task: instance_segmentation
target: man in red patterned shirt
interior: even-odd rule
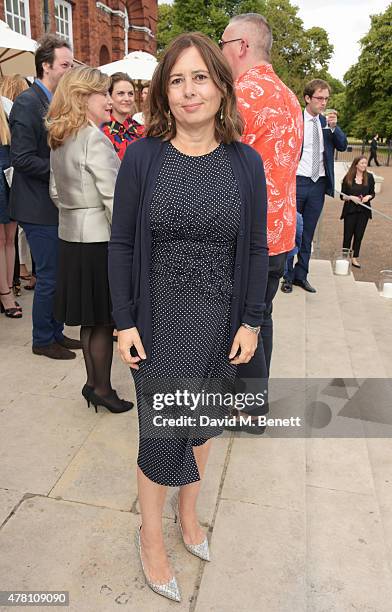
[[[266,305],[265,318],[261,330],[264,352],[268,375],[272,350],[272,302],[276,294],[280,279],[283,274],[286,255],[294,246],[296,226],[296,171],[300,157],[303,135],[303,120],[301,108],[295,95],[276,75],[271,64],[270,54],[272,43],[272,34],[269,24],[263,16],[255,13],[249,13],[236,16],[230,22],[224,32],[220,44],[221,49],[231,67],[236,82],[237,102],[245,124],[242,140],[257,150],[263,160],[266,178],[268,199],[267,234],[269,253],[269,271],[266,295]],[[253,359],[240,368],[253,371],[261,365]],[[247,371],[240,373],[241,377],[253,376]]]

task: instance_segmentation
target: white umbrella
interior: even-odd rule
[[[148,53],[141,51],[135,51],[130,53],[122,59],[99,67],[102,72],[108,75],[112,75],[116,72],[124,72],[128,74],[131,79],[135,80],[150,81],[158,62],[154,56]]]
[[[0,76],[16,74],[20,74],[24,76],[36,76],[34,53],[36,48],[36,42],[28,37],[13,31],[4,21],[0,20]]]

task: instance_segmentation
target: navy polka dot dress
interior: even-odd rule
[[[210,381],[234,381],[236,368],[229,363],[230,312],[237,233],[240,221],[240,196],[228,156],[222,144],[209,154],[195,157],[185,155],[169,144],[158,178],[151,204],[152,258],[150,276],[152,315],[152,349],[150,363],[142,363],[138,371],[133,371],[137,395],[140,438],[138,464],[145,475],[154,482],[169,486],[182,486],[200,479],[192,447],[203,444],[206,439],[222,431],[206,433],[207,429],[185,428],[165,428],[153,426],[153,417],[159,414],[153,404],[153,390],[167,392],[178,388],[199,389]],[[181,406],[174,405],[170,410],[172,416],[197,414]]]

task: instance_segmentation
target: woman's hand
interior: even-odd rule
[[[238,330],[234,338],[229,357],[230,363],[233,365],[237,365],[249,362],[253,356],[256,350],[258,342],[258,334],[241,326]],[[235,357],[239,349],[241,353],[236,357]]]
[[[369,202],[371,198],[371,195],[366,195],[368,196],[363,197],[362,202],[365,203]]]
[[[359,197],[352,195],[351,194],[350,198],[352,202],[356,204],[360,204],[361,203],[361,199]]]
[[[136,327],[132,327],[132,328],[120,331],[118,331],[118,349],[122,361],[128,365],[133,369],[138,370],[139,368],[138,362],[143,359],[146,359],[146,355],[140,336]],[[131,356],[130,349],[134,346],[138,355],[139,356]]]

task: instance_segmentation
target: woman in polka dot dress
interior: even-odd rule
[[[116,183],[111,241],[109,249],[109,272],[114,316],[118,331],[118,347],[122,360],[132,368],[137,394],[140,438],[137,473],[142,525],[137,535],[137,545],[147,582],[155,592],[174,600],[180,601],[180,592],[167,558],[162,531],[162,511],[168,485],[181,487],[175,504],[184,544],[188,551],[209,561],[208,541],[197,520],[196,503],[212,439],[222,428],[201,426],[211,417],[219,416],[221,407],[191,406],[190,394],[205,391],[227,390],[227,385],[234,381],[236,366],[251,359],[257,347],[259,327],[262,321],[268,264],[266,240],[266,189],[262,161],[254,150],[239,142],[243,124],[237,113],[231,72],[218,47],[202,34],[182,34],[172,42],[156,70],[151,84],[145,138],[127,149]],[[175,426],[161,425],[168,416],[176,419]]]

